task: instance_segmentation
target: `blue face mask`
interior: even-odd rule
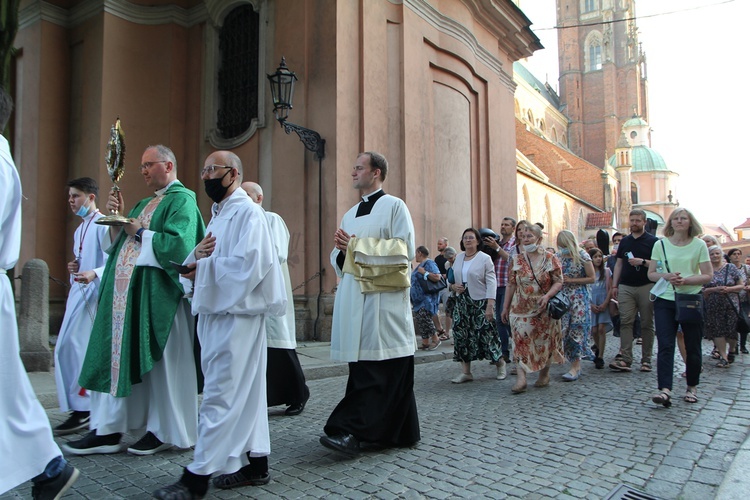
[[[87,207],[85,203],[77,210],[76,215],[82,218],[84,218],[88,215],[90,211],[89,207]]]

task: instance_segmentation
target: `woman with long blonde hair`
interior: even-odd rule
[[[563,375],[563,380],[569,382],[578,380],[581,370],[580,363],[582,358],[594,357],[590,347],[591,316],[590,301],[590,284],[594,283],[595,273],[591,258],[584,250],[580,248],[574,234],[567,230],[563,230],[557,235],[558,257],[562,266],[563,280],[562,293],[567,297],[571,305],[570,309],[561,319],[561,323],[564,351],[566,359],[571,363],[571,370]]]

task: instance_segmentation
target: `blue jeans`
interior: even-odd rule
[[[658,346],[657,361],[657,370],[658,388],[672,390],[676,337],[678,323],[675,318],[676,306],[674,301],[658,298],[654,303],[655,327]],[[686,362],[686,380],[688,386],[697,386],[699,382],[702,360],[701,348],[702,332],[702,327],[700,323],[679,323],[684,336],[687,357]]]
[[[505,286],[497,286],[495,307],[496,319],[496,325],[501,344],[502,355],[505,359],[509,359],[509,326],[501,321],[501,316],[503,307],[506,288]]]

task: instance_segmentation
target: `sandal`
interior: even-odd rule
[[[669,391],[664,389],[657,394],[652,397],[652,402],[663,405],[665,408],[669,408],[671,405],[671,395]]]
[[[443,330],[440,334],[439,337],[440,341],[445,341],[450,340],[450,335]]]
[[[614,370],[624,372],[630,372],[631,368],[626,362],[621,359],[617,359],[615,360],[609,364],[609,367]]]
[[[729,364],[727,360],[723,359],[720,359],[716,366],[719,368],[729,368]]]
[[[688,403],[696,403],[698,402],[697,393],[688,389],[684,397],[684,401]]]
[[[716,360],[721,359],[721,356],[717,349],[714,349],[711,354],[711,358]]]
[[[650,363],[648,362],[642,362],[641,365],[640,371],[643,372],[650,372],[652,371],[652,367]]]
[[[730,364],[734,363],[735,359],[735,354],[731,352],[727,354],[727,362]]]

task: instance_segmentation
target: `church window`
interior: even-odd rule
[[[598,0],[583,0],[584,5],[584,9],[583,12],[585,13],[592,12],[598,10]]]
[[[586,71],[596,71],[602,69],[602,35],[597,31],[592,31],[586,38],[584,55]]]
[[[216,0],[209,10],[209,20],[206,30],[206,49],[204,79],[204,119],[206,136],[213,147],[220,149],[232,149],[244,143],[261,127],[265,126],[264,93],[265,76],[262,70],[265,66],[264,47],[267,12],[267,0]]]
[[[251,5],[242,5],[232,10],[225,19],[219,35],[219,48],[221,63],[218,73],[218,86],[219,108],[217,114],[217,129],[222,138],[229,139],[236,137],[249,128],[252,119],[257,117],[258,103],[258,23],[259,17]]]
[[[631,203],[634,205],[638,204],[638,190],[637,185],[633,182],[631,182]]]

